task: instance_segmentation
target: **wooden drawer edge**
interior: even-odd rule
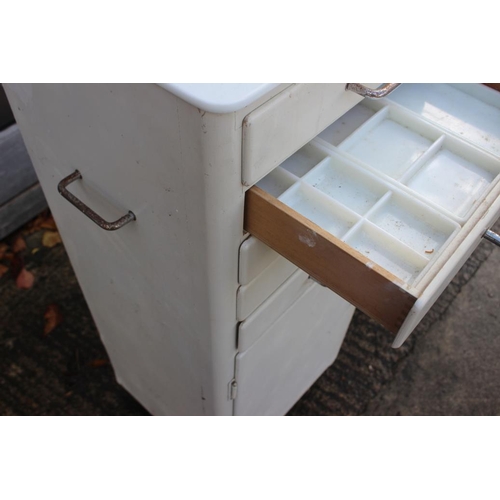
[[[397,333],[415,302],[417,298],[405,289],[405,284],[399,279],[326,231],[258,187],[254,186],[246,192],[244,229],[249,232],[309,274],[320,283],[338,294],[377,321],[393,333]]]

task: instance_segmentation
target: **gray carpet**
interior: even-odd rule
[[[25,267],[36,276],[32,289],[22,290],[16,287],[14,273],[8,271],[0,280],[0,415],[147,415],[146,411],[115,381],[113,371],[62,245],[46,248],[40,243],[44,230],[39,230],[25,236],[28,248],[20,254]],[[289,415],[362,415],[369,404],[393,377],[401,361],[410,356],[415,346],[432,324],[439,319],[492,251],[492,246],[482,243],[404,346],[397,351],[390,348],[392,335],[357,310],[337,360],[320,378],[291,410]],[[59,307],[62,320],[52,332],[44,336],[44,313],[52,303]],[[3,260],[4,264],[11,265],[10,261]]]

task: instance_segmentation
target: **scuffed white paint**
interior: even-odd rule
[[[300,241],[305,244],[309,247],[311,248],[316,246],[315,232],[313,235],[301,234],[300,233],[298,237]]]

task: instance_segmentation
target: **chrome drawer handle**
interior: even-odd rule
[[[388,95],[401,85],[401,83],[388,83],[384,84],[381,88],[377,89],[372,89],[363,85],[359,83],[348,83],[346,86],[346,91],[352,91],[364,97],[371,98],[380,98],[384,97]]]
[[[130,211],[125,215],[113,222],[109,222],[105,220],[75,196],[69,192],[66,188],[68,185],[79,179],[83,179],[81,173],[77,170],[59,182],[58,187],[59,193],[67,200],[100,227],[108,231],[111,231],[119,229],[130,222],[136,220],[135,214]]]
[[[497,246],[500,246],[500,235],[490,230],[487,230],[484,234],[483,236],[484,238]]]

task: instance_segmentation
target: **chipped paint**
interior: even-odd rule
[[[309,247],[311,248],[316,246],[316,233],[312,233],[311,235],[305,234],[299,234],[298,238],[300,239],[298,240],[305,244]]]

